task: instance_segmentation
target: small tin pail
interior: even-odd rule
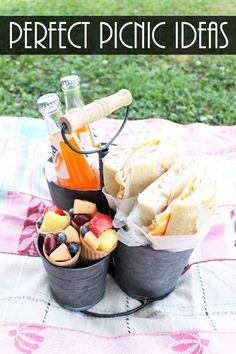
[[[47,177],[51,173],[47,174],[47,169],[52,170],[51,162],[53,164],[52,157],[48,159],[47,163],[44,168],[44,173],[48,186],[49,190],[53,203],[62,209],[68,211],[73,205],[75,199],[79,199],[86,200],[92,202],[96,204],[99,211],[106,214],[109,214],[109,206],[106,198],[102,191],[104,185],[103,174],[103,159],[108,152],[109,147],[121,132],[125,125],[127,121],[129,112],[129,104],[126,108],[126,111],[124,119],[119,129],[110,140],[106,143],[102,143],[100,147],[87,151],[79,150],[72,146],[66,136],[66,131],[67,127],[64,122],[61,127],[61,134],[65,144],[76,153],[84,155],[89,154],[98,154],[99,167],[100,181],[101,188],[96,190],[81,190],[66,188],[57,184],[53,181],[49,180]]]
[[[102,299],[105,289],[105,283],[110,257],[109,255],[93,264],[89,266],[71,269],[69,268],[57,267],[50,263],[43,255],[43,237],[39,235],[37,239],[37,248],[43,263],[45,269],[47,273],[48,279],[52,294],[56,302],[63,307],[70,310],[82,311],[92,307]]]
[[[130,247],[120,242],[114,254],[115,274],[115,279],[122,290],[130,296],[138,300],[148,299],[149,300],[155,300],[163,298],[173,291],[176,286],[177,281],[193,250],[191,249],[178,252],[162,251],[155,250],[149,247],[141,246]]]
[[[74,200],[77,199],[86,200],[92,202],[96,204],[99,211],[106,214],[109,214],[109,207],[108,203],[104,194],[103,194],[101,189],[93,190],[79,190],[67,188],[59,185],[53,181],[49,181],[47,177],[47,173],[46,169],[49,168],[48,163],[52,163],[52,159],[50,158],[44,168],[44,173],[52,200],[55,205],[64,210],[69,211],[69,209],[73,207]]]

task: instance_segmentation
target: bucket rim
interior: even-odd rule
[[[118,244],[120,243],[126,247],[129,248],[135,248],[142,247],[140,248],[150,249],[152,251],[163,253],[183,253],[188,251],[192,251],[195,249],[193,248],[189,248],[182,250],[175,251],[160,249],[155,249],[150,246],[152,245],[145,245],[129,246],[127,245],[123,242],[119,240],[118,239]]]
[[[41,252],[39,249],[38,244],[39,239],[40,237],[44,238],[40,235],[39,234],[35,240],[36,248],[40,257],[44,261],[52,267],[56,269],[62,269],[66,271],[81,271],[84,269],[90,269],[94,267],[99,263],[105,262],[107,258],[111,257],[110,256],[110,253],[104,257],[98,260],[94,263],[90,265],[86,265],[80,268],[73,268],[59,267],[49,262],[46,258]]]

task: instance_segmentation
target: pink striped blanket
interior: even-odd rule
[[[35,354],[40,353],[126,353],[130,354],[149,353],[178,353],[189,354],[212,353],[235,353],[236,339],[236,211],[236,126],[226,127],[211,127],[203,124],[179,125],[165,120],[153,119],[129,122],[117,142],[121,143],[130,137],[135,130],[148,127],[158,133],[173,130],[179,137],[188,155],[204,156],[215,164],[215,171],[219,178],[219,191],[216,211],[211,229],[202,243],[193,253],[179,280],[175,291],[163,300],[153,303],[140,312],[123,318],[107,319],[88,318],[82,314],[64,310],[51,297],[46,275],[34,245],[36,235],[35,222],[43,209],[52,202],[42,173],[43,165],[50,153],[44,121],[26,118],[1,117],[0,146],[1,167],[0,180],[0,340],[0,352],[4,354],[17,353]],[[95,306],[94,311],[101,312],[125,311],[137,305],[137,301],[124,294],[114,281],[112,277],[108,275],[105,295],[101,302]],[[95,123],[95,127],[101,140],[106,141],[118,128],[120,121],[109,119]]]

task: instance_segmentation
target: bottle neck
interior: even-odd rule
[[[83,106],[84,104],[80,91],[80,87],[78,85],[76,88],[64,90],[65,108],[66,112],[67,112],[71,109],[75,108],[79,108]]]
[[[46,123],[49,135],[55,134],[54,133],[59,131],[59,119],[62,115],[61,107],[58,107],[58,109],[52,112],[45,112],[43,113],[43,117]]]

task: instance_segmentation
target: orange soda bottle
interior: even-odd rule
[[[40,111],[46,121],[49,137],[56,176],[56,182],[60,185],[69,188],[85,190],[97,189],[100,188],[100,183],[98,171],[91,165],[86,156],[77,153],[73,151],[65,144],[60,131],[59,124],[59,119],[62,115],[61,107],[59,97],[54,92],[40,97],[37,102]],[[71,144],[78,149],[81,149],[78,138],[72,135],[68,137]]]

